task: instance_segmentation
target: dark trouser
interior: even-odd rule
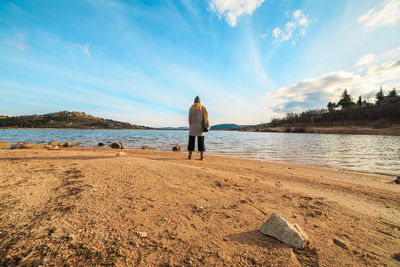
[[[195,140],[196,136],[189,136],[188,151],[194,151],[195,149]],[[197,136],[198,140],[198,151],[205,151],[204,138],[204,136]]]

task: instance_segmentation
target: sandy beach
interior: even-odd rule
[[[104,264],[149,266],[156,265],[205,265],[328,266],[400,266],[400,185],[391,183],[393,179],[389,177],[224,157],[207,156],[205,161],[196,160],[198,154],[189,162],[185,153],[145,151],[123,151],[126,155],[116,156],[119,151],[109,149],[13,150],[0,150],[0,265],[59,265],[63,264],[82,265]],[[303,250],[294,249],[258,231],[260,225],[268,219],[272,213],[277,213],[292,223],[298,223],[311,240]]]

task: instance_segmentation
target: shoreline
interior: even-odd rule
[[[303,133],[326,134],[338,134],[361,135],[379,135],[400,136],[400,125],[397,124],[388,128],[374,128],[369,126],[361,125],[334,126],[291,126],[269,127],[258,130],[252,129],[247,130],[243,128],[242,132],[255,132],[288,133]]]
[[[296,127],[294,126],[270,127],[259,130],[253,129],[230,129],[210,130],[213,131],[227,131],[250,132],[257,132],[280,133],[297,133],[330,134],[337,134],[360,135],[367,135],[400,136],[400,125],[396,125],[389,128],[376,128],[360,125],[349,125],[347,126],[304,126]],[[4,127],[0,127],[0,130],[5,130],[9,129],[16,130],[127,130],[142,131],[154,130],[161,131],[188,131],[188,129],[162,129],[158,128],[144,129],[123,129],[83,128],[24,128]]]
[[[254,157],[236,156],[233,152],[232,154],[226,153],[221,153],[221,150],[214,153],[209,151],[205,153],[208,157],[208,155],[219,157],[223,157],[237,159],[250,160],[263,161],[261,162],[271,163],[284,164],[296,166],[309,167],[344,172],[349,172],[361,174],[384,176],[390,178],[396,178],[397,174],[395,173],[387,173],[375,171],[358,170],[352,169],[340,168],[336,168],[333,166],[324,165],[308,164],[292,161],[279,160],[267,159],[263,159]],[[135,152],[143,151],[148,151],[166,153],[187,153],[186,150],[177,151],[163,150],[159,148],[155,147],[146,146],[147,145],[142,145],[137,147],[131,148],[125,148],[120,151],[137,151]],[[106,142],[103,147],[95,146],[84,146],[80,141],[78,146],[73,146],[73,150],[84,150],[119,151],[110,148]],[[47,141],[42,143],[36,143],[43,146],[47,145]],[[60,149],[64,150],[69,148],[62,147]],[[147,148],[139,148],[144,146]]]
[[[59,150],[0,150],[0,204],[4,211],[0,216],[0,263],[29,265],[39,263],[44,265],[77,264],[157,265],[161,264],[180,265],[272,265],[289,266],[398,265],[396,258],[400,245],[400,185],[388,183],[388,178],[382,176],[237,158],[207,155],[204,161],[198,161],[196,153],[191,161],[186,159],[186,153],[134,150],[123,150],[76,148],[66,148]],[[261,234],[257,229],[273,213],[278,213],[292,223],[298,223],[308,235],[310,241],[304,250],[293,249],[273,238]]]
[[[270,164],[281,164],[290,166],[305,167],[312,168],[321,169],[329,171],[346,172],[351,173],[362,175],[372,175],[381,176],[393,179],[398,176],[394,173],[390,174],[386,173],[364,171],[360,170],[354,170],[342,168],[336,168],[328,166],[321,166],[309,164],[309,165],[297,163],[292,161],[278,161],[280,160],[275,161],[271,160],[254,158],[249,157],[235,156],[232,154],[225,154],[227,153],[222,154],[214,153],[206,151],[205,156],[209,156],[227,158],[242,160],[258,161],[263,162]],[[188,151],[180,151],[160,150],[156,148],[148,148],[144,149],[136,148],[125,148],[120,152],[127,151],[138,152],[142,151],[166,153],[183,153],[187,156]],[[114,150],[107,147],[101,148],[95,146],[93,147],[89,147],[78,146],[71,149],[78,150],[109,150],[113,151],[118,152],[118,150]],[[194,155],[198,154],[198,151],[194,151]]]

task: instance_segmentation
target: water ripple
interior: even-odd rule
[[[296,164],[375,173],[394,175],[400,175],[400,136],[353,135],[335,134],[258,133],[220,131],[213,131],[206,134],[206,143],[207,153],[211,154],[279,162],[287,162]],[[34,129],[27,130],[13,129],[5,129],[0,132],[0,141],[21,142],[31,142],[46,143],[54,139],[60,142],[81,142],[83,147],[97,147],[98,142],[107,143],[115,141],[121,141],[127,149],[139,149],[144,145],[152,147],[162,151],[171,151],[171,147],[176,144],[180,144],[185,151],[188,140],[188,131],[165,131],[117,130],[74,130],[70,129],[62,130]]]

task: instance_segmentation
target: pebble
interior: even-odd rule
[[[184,262],[185,264],[190,265],[194,263],[189,259],[185,259]]]
[[[237,208],[237,205],[227,205],[222,207],[224,208],[222,209],[233,209]]]
[[[146,238],[148,236],[147,232],[137,231],[136,232],[137,236],[141,238]]]
[[[163,221],[165,221],[169,218],[165,217],[164,217],[160,220]]]
[[[118,152],[117,155],[119,157],[124,156],[127,154],[124,152]]]
[[[196,212],[203,212],[204,211],[204,207],[200,206],[201,207],[197,207],[193,210]]]

